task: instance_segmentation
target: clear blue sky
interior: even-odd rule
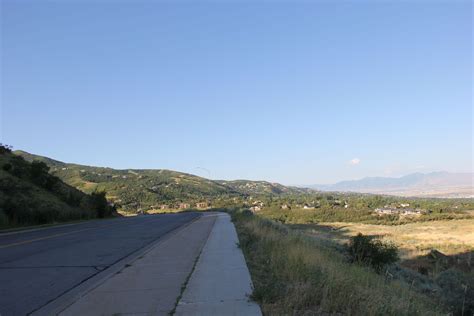
[[[327,183],[366,176],[396,176],[416,171],[472,171],[472,71],[472,5],[470,1],[395,1],[259,2],[179,2],[45,1],[14,1],[2,0],[2,58],[1,141],[20,149],[70,162],[119,168],[165,168],[207,176],[222,179],[259,179],[291,184]]]

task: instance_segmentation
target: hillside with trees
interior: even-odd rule
[[[50,166],[50,173],[62,179],[66,183],[84,192],[89,193],[97,190],[107,192],[107,199],[113,203],[119,209],[131,212],[156,208],[163,204],[169,204],[185,202],[189,203],[203,201],[216,197],[229,196],[239,196],[239,192],[234,192],[224,185],[193,175],[167,170],[138,170],[134,169],[118,170],[110,168],[88,166],[61,162],[44,157],[33,155],[19,150],[14,153],[30,161],[42,161]]]
[[[236,181],[215,181],[189,174],[163,169],[130,169],[120,170],[109,168],[88,166],[61,162],[53,159],[28,153],[23,151],[16,151],[13,153],[29,161],[39,161],[45,163],[50,169],[51,174],[61,179],[66,183],[84,192],[89,193],[96,191],[103,191],[107,193],[107,199],[113,203],[119,209],[130,212],[158,208],[163,204],[171,206],[184,202],[191,206],[202,201],[212,202],[213,205],[218,205],[230,200],[244,199],[250,195],[275,196],[286,194],[296,194],[313,190],[288,187],[278,184],[261,181],[240,180]]]
[[[306,188],[302,188],[286,186],[282,185],[278,183],[272,183],[265,181],[234,180],[228,181],[221,180],[217,180],[216,182],[226,186],[242,194],[251,195],[269,195],[294,194],[307,193],[314,192],[314,190]]]
[[[15,151],[15,154],[30,162],[41,162],[48,166],[50,174],[59,178],[67,184],[89,194],[95,192],[105,192],[108,201],[114,204],[117,209],[127,212],[147,211],[165,206],[169,208],[191,208],[201,201],[213,207],[244,206],[259,208],[286,222],[291,221],[294,212],[298,213],[298,219],[303,213],[313,220],[331,219],[333,221],[382,222],[394,222],[399,223],[413,221],[441,219],[464,216],[463,210],[473,209],[473,199],[445,199],[407,198],[367,194],[324,192],[319,192],[312,189],[293,187],[262,181],[238,180],[229,181],[208,179],[185,173],[161,169],[128,169],[122,170],[67,163],[21,151]],[[419,217],[402,217],[396,214],[375,217],[374,211],[378,208],[390,208],[394,212],[423,210],[426,214]],[[400,208],[400,204],[409,206]]]
[[[105,193],[97,190],[87,194],[65,183],[55,176],[49,173],[50,167],[43,161],[34,160],[30,162],[17,155],[13,154],[10,147],[0,144],[0,227],[9,227],[42,224],[65,221],[108,217],[115,214],[115,209],[109,205],[105,197]]]

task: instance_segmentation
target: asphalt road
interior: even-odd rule
[[[200,215],[196,213],[183,213],[179,214],[154,215],[86,222],[68,226],[51,227],[34,231],[9,234],[0,234],[0,316],[24,315],[35,311],[98,273],[107,273],[107,268],[127,256],[137,251],[163,236],[167,233]]]

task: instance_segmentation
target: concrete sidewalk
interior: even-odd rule
[[[248,298],[252,290],[252,281],[243,254],[237,245],[238,241],[237,234],[228,214],[222,213],[207,213],[198,219],[157,244],[141,256],[116,273],[109,276],[63,307],[53,314],[66,315],[168,315],[173,312],[177,315],[262,315],[259,306]],[[177,305],[177,300],[181,297]]]
[[[61,315],[121,315],[125,314],[142,315],[168,315],[174,308],[177,300],[181,293],[181,288],[190,274],[197,258],[207,240],[216,218],[215,216],[206,214],[161,242],[146,253],[117,273],[112,275],[97,285],[59,313]]]
[[[206,244],[203,249],[193,273],[179,302],[176,311],[175,315],[261,315],[260,305],[250,301],[248,297],[252,291],[252,283],[245,259],[238,245],[237,233],[229,215],[224,213],[216,213],[217,219]]]

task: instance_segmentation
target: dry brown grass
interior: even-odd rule
[[[84,181],[81,186],[84,189],[82,190],[88,191],[92,191],[97,188],[98,184],[97,183]]]
[[[474,250],[474,219],[467,219],[463,220],[448,220],[425,222],[418,222],[409,224],[394,226],[353,223],[326,223],[303,225],[299,228],[311,235],[320,238],[334,240],[340,243],[346,243],[350,236],[355,236],[359,232],[365,235],[376,235],[381,236],[383,240],[395,243],[400,249],[402,258],[411,258],[415,256],[422,255],[432,249],[436,249],[448,255],[452,255]]]
[[[266,220],[240,213],[233,213],[233,219],[239,234],[240,245],[243,250],[252,275],[255,287],[252,297],[258,301],[265,315],[405,315],[435,315],[441,312],[433,301],[413,291],[409,285],[399,281],[387,281],[384,276],[379,275],[367,268],[354,264],[349,264],[342,254],[318,241]]]

